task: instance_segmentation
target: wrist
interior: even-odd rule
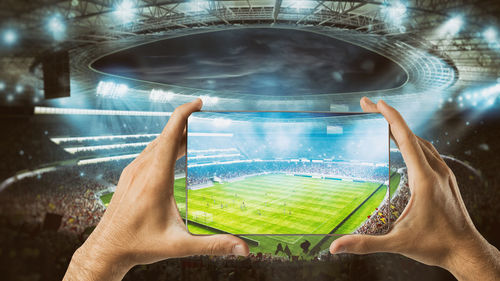
[[[500,259],[500,255],[497,249],[486,241],[476,230],[473,236],[464,241],[460,241],[456,243],[452,250],[449,251],[449,255],[442,267],[446,269],[456,277],[459,281],[474,280],[496,280],[500,271],[499,263]]]
[[[128,259],[121,255],[106,250],[106,247],[101,247],[97,244],[92,244],[88,239],[81,247],[77,249],[73,255],[69,266],[65,276],[64,280],[85,280],[89,281],[94,280],[121,280],[123,277],[133,265]]]

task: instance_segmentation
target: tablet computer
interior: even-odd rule
[[[293,112],[227,112],[201,111],[192,113],[187,122],[186,171],[186,225],[190,233],[201,235],[215,233],[228,233],[238,235],[324,235],[347,234],[354,232],[381,209],[389,209],[389,127],[382,115],[377,113]],[[382,215],[382,221],[377,221],[378,227],[388,226],[389,216]]]

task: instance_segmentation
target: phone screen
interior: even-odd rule
[[[185,214],[187,229],[193,234],[228,233],[238,235],[332,235],[358,232],[370,222],[370,216],[381,214],[383,220],[375,222],[381,233],[388,227],[388,218],[378,210],[389,210],[389,127],[382,115],[375,113],[291,112],[194,112],[188,119],[187,129],[186,178],[186,199]]]

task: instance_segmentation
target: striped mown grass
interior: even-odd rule
[[[219,184],[203,189],[189,191],[189,211],[190,219],[195,219],[190,215],[198,211],[196,221],[205,224],[203,213],[211,214],[211,221],[206,221],[207,225],[229,232],[235,233],[265,231],[274,231],[269,233],[309,233],[325,234],[329,232],[377,188],[380,184],[328,180],[284,175],[273,174],[250,177],[238,182]],[[249,246],[252,252],[274,253],[279,242],[284,248],[287,244],[293,255],[311,257],[303,252],[299,245],[307,239],[311,244],[311,250],[324,236],[250,236],[251,239],[259,241],[259,246]],[[387,189],[384,185],[370,198],[337,230],[337,234],[351,233],[378,207],[386,194]],[[175,179],[174,188],[174,194],[181,216],[185,219],[185,178]],[[197,234],[214,234],[218,232],[190,224],[190,232]],[[397,173],[391,179],[391,194],[399,184],[399,177]],[[336,237],[332,237],[321,246],[326,249]],[[111,196],[107,195],[101,198],[105,204],[109,203]],[[241,207],[245,200],[245,208]]]

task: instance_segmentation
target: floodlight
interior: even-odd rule
[[[55,40],[61,40],[64,36],[66,30],[66,26],[63,20],[59,14],[55,14],[48,20],[47,27],[48,30],[52,35]]]
[[[124,0],[115,7],[115,11],[114,13],[117,18],[123,23],[127,23],[133,21],[135,13],[135,7],[131,0]]]
[[[443,36],[453,36],[459,33],[462,28],[464,24],[464,19],[460,16],[454,16],[454,17],[450,19],[441,26],[438,31],[438,35]]]
[[[485,107],[493,106],[496,102],[496,101],[500,96],[500,83],[477,90],[464,93],[463,95],[465,100],[469,102],[469,105],[476,107],[476,106],[481,105]]]
[[[393,26],[401,26],[407,14],[407,9],[406,5],[399,1],[394,1],[392,4],[386,3],[381,7],[381,11],[382,13],[385,17],[385,21],[389,24]]]
[[[33,109],[35,114],[61,115],[89,115],[112,116],[171,116],[172,112],[156,111],[141,111],[119,110],[107,110],[89,109],[71,108],[63,107],[65,108],[57,107],[43,107],[37,106]]]
[[[496,42],[497,40],[497,32],[494,28],[490,27],[483,32],[484,39],[485,38],[489,43]]]
[[[189,10],[191,10],[193,12],[198,12],[209,9],[209,2],[207,1],[194,0],[189,3]]]
[[[5,90],[6,86],[4,82],[0,81],[0,91],[1,91]]]
[[[159,102],[164,103],[168,102],[172,99],[174,94],[170,91],[166,92],[161,90],[153,89],[152,89],[150,93],[149,99],[154,102]]]
[[[24,91],[24,87],[23,86],[18,84],[15,89],[18,94],[23,92]]]
[[[98,85],[96,90],[96,94],[100,96],[110,97],[114,98],[124,96],[128,91],[128,86],[124,84],[119,84],[112,82],[108,82],[100,81]]]
[[[12,45],[15,43],[16,43],[18,37],[16,32],[14,30],[10,29],[5,31],[4,30],[3,37],[3,42],[7,45]]]
[[[496,29],[492,27],[490,27],[483,31],[483,36],[488,43],[490,47],[494,48],[498,48],[500,46],[500,42]]]
[[[318,4],[314,2],[316,1],[300,0],[294,0],[290,1],[292,2],[290,6],[291,7],[298,9],[300,9],[313,8],[313,7]]]
[[[217,97],[203,96],[198,97],[203,101],[203,105],[208,106],[214,105],[218,102],[219,98]]]
[[[225,127],[231,125],[232,121],[229,119],[217,118],[216,120],[215,118],[214,124],[219,127]]]

